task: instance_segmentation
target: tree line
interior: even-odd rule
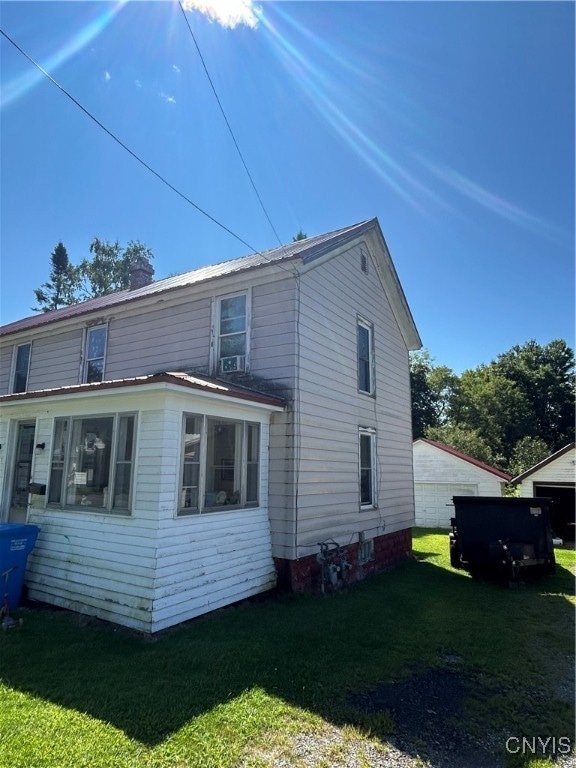
[[[57,244],[50,257],[50,273],[49,280],[33,291],[38,305],[32,310],[46,312],[128,288],[130,284],[130,269],[133,264],[143,258],[149,260],[153,258],[153,252],[139,241],[131,241],[123,248],[118,241],[112,243],[95,237],[89,246],[90,258],[85,258],[76,265],[71,264],[67,250],[61,241]]]
[[[128,288],[130,284],[130,271],[133,264],[143,258],[150,260],[154,257],[152,251],[139,241],[130,241],[123,249],[117,241],[112,243],[95,237],[88,248],[92,258],[84,258],[77,266],[71,263],[66,247],[60,240],[50,256],[50,278],[38,288],[34,289],[37,305],[31,310],[45,312],[57,309]],[[307,239],[307,234],[300,229],[292,238],[293,242]]]
[[[437,440],[514,476],[524,471],[575,439],[575,362],[573,350],[560,338],[543,346],[532,340],[502,353],[493,361],[457,375],[447,366],[437,365],[427,350],[412,353],[410,369],[412,398],[413,436]]]

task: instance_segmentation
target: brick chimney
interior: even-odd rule
[[[140,257],[130,266],[130,290],[142,288],[152,283],[154,272],[153,268],[149,261],[146,258]]]

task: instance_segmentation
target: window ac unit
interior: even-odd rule
[[[245,370],[245,356],[241,355],[234,356],[224,357],[220,359],[220,372],[225,373],[236,372]]]

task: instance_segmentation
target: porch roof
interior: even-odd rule
[[[162,372],[147,375],[100,382],[70,385],[53,388],[0,396],[0,404],[50,397],[67,396],[73,394],[86,394],[137,386],[157,384],[168,384],[216,395],[267,405],[280,410],[285,407],[285,401],[278,396],[243,387],[218,379],[202,378],[183,372]]]

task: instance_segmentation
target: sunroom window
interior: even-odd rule
[[[260,425],[241,421],[195,415],[185,415],[182,455],[182,480],[180,490],[179,515],[194,513],[217,511],[224,508],[258,505],[259,496]]]
[[[118,414],[113,416],[74,417],[55,420],[55,425],[48,498],[48,503],[102,512],[114,512],[125,513],[130,509],[134,451],[135,416],[131,414]]]

